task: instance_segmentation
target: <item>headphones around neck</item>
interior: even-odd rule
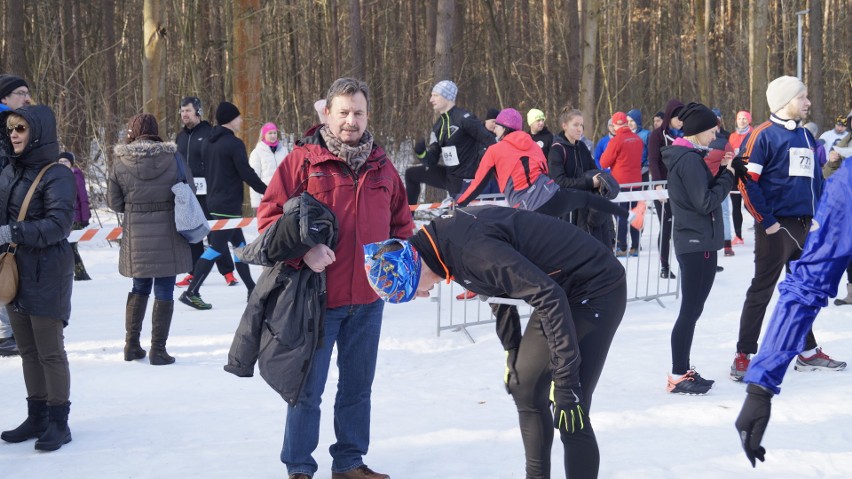
[[[799,127],[800,122],[792,119],[786,120],[780,118],[773,113],[770,117],[771,121],[782,126],[787,130],[792,131]]]

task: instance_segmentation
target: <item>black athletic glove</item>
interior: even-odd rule
[[[746,166],[741,157],[736,156],[732,161],[731,165],[734,170],[736,178],[741,179],[745,179],[749,178],[748,171]]]
[[[519,384],[516,367],[515,366],[517,359],[518,349],[516,348],[505,350],[506,354],[506,367],[504,377],[504,382],[507,393],[511,394],[510,387],[509,385],[511,380],[515,384]]]
[[[735,426],[739,434],[742,446],[748,459],[755,468],[757,459],[764,462],[765,448],[760,445],[770,418],[772,393],[766,389],[756,384],[749,384],[746,389],[747,394],[744,404],[736,421]]]
[[[425,139],[421,138],[422,139],[417,140],[414,145],[414,152],[417,157],[422,159],[425,154],[426,150],[426,146]]]
[[[581,404],[583,400],[582,388],[578,385],[571,387],[558,386],[552,382],[551,386],[550,399],[553,405],[554,423],[554,427],[559,430],[572,434],[580,430],[584,429],[586,421],[585,413]]]

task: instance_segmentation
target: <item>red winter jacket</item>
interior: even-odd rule
[[[257,209],[258,229],[262,232],[282,215],[284,203],[292,196],[301,192],[303,182],[308,193],[328,206],[336,214],[339,230],[339,238],[335,251],[336,260],[327,269],[328,308],[371,303],[379,299],[367,281],[363,257],[363,245],[391,238],[406,239],[413,234],[414,226],[404,186],[396,169],[380,146],[374,145],[371,154],[357,176],[347,164],[329,151],[317,130],[313,136],[304,138],[279,165]],[[300,258],[298,266],[304,265]]]
[[[641,166],[644,145],[640,137],[634,133],[627,127],[622,127],[616,131],[615,135],[610,141],[600,160],[601,168],[611,168],[611,174],[619,184],[638,183],[642,181]]]

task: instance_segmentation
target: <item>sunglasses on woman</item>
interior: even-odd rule
[[[7,131],[9,135],[10,134],[14,131],[20,134],[23,134],[28,129],[27,125],[23,124],[18,124],[16,125],[7,127]]]

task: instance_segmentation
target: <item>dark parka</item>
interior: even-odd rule
[[[571,386],[579,383],[579,356],[578,341],[570,305],[608,294],[625,283],[625,269],[613,255],[610,249],[566,221],[523,210],[490,206],[458,208],[453,217],[439,218],[424,227],[437,247],[442,263],[438,261],[432,242],[422,229],[410,238],[411,244],[417,249],[426,265],[437,274],[445,276],[444,264],[453,279],[471,292],[490,296],[525,300],[540,315],[551,356],[554,381],[561,386]],[[498,327],[500,334],[520,338],[520,332]],[[511,340],[501,337],[504,347],[511,344]]]
[[[72,226],[76,196],[76,183],[71,169],[61,166],[54,166],[48,169],[36,189],[23,222],[17,222],[17,217],[28,189],[43,166],[55,162],[59,153],[54,112],[47,106],[24,106],[13,112],[24,117],[30,127],[30,140],[22,154],[10,156],[10,164],[0,175],[0,224],[10,224],[13,242],[18,244],[16,256],[19,276],[18,294],[12,304],[16,311],[33,316],[44,316],[62,320],[67,325],[70,315],[74,265],[73,253],[67,240]],[[6,151],[12,151],[8,134],[3,133],[2,138]],[[8,111],[0,114],[0,121],[5,126]],[[6,251],[6,244],[0,250]]]
[[[108,193],[108,207],[119,213],[124,213],[123,230],[120,247],[119,271],[124,277],[139,278],[151,278],[173,276],[190,271],[193,266],[188,242],[175,230],[174,195],[171,188],[177,181],[176,144],[137,139],[134,143],[117,145],[114,149],[113,167],[109,178]],[[191,174],[187,182],[192,183]]]
[[[717,251],[723,247],[724,241],[721,204],[728,195],[735,178],[726,168],[714,177],[704,160],[707,151],[677,145],[662,148],[662,159],[668,171],[668,191],[674,220],[673,239],[675,250],[678,255],[695,252],[708,251]]]

